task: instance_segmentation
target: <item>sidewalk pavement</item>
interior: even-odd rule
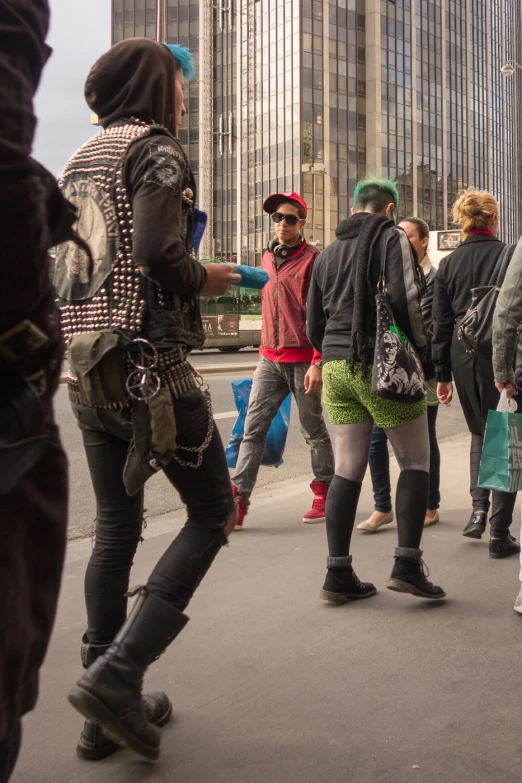
[[[294,480],[271,489],[258,488],[243,531],[234,533],[198,591],[188,611],[193,621],[149,671],[147,686],[167,690],[174,704],[175,718],[163,731],[163,749],[159,763],[148,763],[125,749],[104,761],[91,764],[75,758],[75,745],[83,722],[65,700],[70,687],[80,673],[79,646],[85,623],[82,589],[89,541],[70,544],[58,617],[42,679],[39,705],[24,721],[23,749],[12,783],[164,783],[351,783],[505,783],[522,779],[522,746],[520,724],[520,641],[522,618],[512,610],[518,590],[519,559],[489,560],[487,543],[463,539],[461,531],[470,511],[468,491],[468,437],[442,443],[442,521],[425,532],[423,547],[434,581],[446,588],[448,600],[432,603],[385,590],[396,542],[395,523],[376,535],[353,534],[354,564],[359,577],[376,582],[379,592],[374,598],[337,607],[317,599],[325,571],[325,526],[306,526],[300,521],[310,502],[308,482]],[[151,523],[136,560],[131,584],[142,583],[184,520],[170,516]],[[362,491],[358,522],[373,510],[368,478]],[[517,511],[513,530],[518,536],[520,516]]]

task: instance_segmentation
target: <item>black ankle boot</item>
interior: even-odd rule
[[[78,756],[86,760],[93,761],[105,759],[120,749],[120,745],[104,735],[100,725],[90,720],[86,720],[76,749]],[[160,691],[145,691],[142,695],[143,708],[149,722],[159,727],[165,726],[169,721],[172,715],[172,703],[166,694]],[[81,654],[82,665],[86,669],[99,657],[109,649],[110,645],[96,646],[90,645],[86,634],[82,637]]]
[[[108,650],[92,664],[70,693],[69,702],[85,717],[101,725],[104,734],[119,744],[125,746],[150,759],[158,759],[160,752],[160,734],[151,723],[142,699],[142,681],[146,669],[166,648],[180,632],[188,621],[187,616],[142,587],[132,611]]]
[[[376,594],[376,589],[374,585],[370,583],[361,582],[355,573],[352,567],[352,556],[345,557],[327,557],[327,576],[322,590],[319,595],[321,599],[333,602],[344,603],[348,600],[354,600],[367,598]]]
[[[463,536],[475,539],[481,539],[486,529],[487,519],[487,513],[473,510],[471,516],[462,533]]]
[[[516,555],[520,553],[521,549],[520,543],[509,533],[508,533],[501,538],[490,539],[489,546],[489,557],[495,559],[501,559],[512,555]]]
[[[403,548],[397,547],[395,557],[395,564],[387,584],[387,588],[393,591],[410,594],[414,596],[431,599],[442,599],[447,595],[442,588],[434,585],[427,579],[429,572],[425,573],[425,565],[421,558],[423,554],[421,550]]]

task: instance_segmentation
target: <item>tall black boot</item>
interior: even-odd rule
[[[429,472],[417,470],[405,470],[400,473],[398,481],[396,495],[396,513],[398,533],[398,546],[402,547],[419,550],[427,508],[429,491]]]
[[[149,759],[157,759],[160,754],[160,733],[149,721],[142,702],[142,681],[146,669],[166,648],[180,632],[188,621],[188,617],[163,600],[148,592],[146,588],[141,588],[132,611],[107,651],[92,664],[70,693],[69,702],[85,717],[101,725],[105,735]]]
[[[87,719],[84,725],[77,747],[77,755],[85,760],[94,761],[105,759],[120,749],[120,745],[104,735],[100,725]],[[143,708],[149,721],[159,727],[166,726],[172,715],[172,704],[166,693],[155,691],[145,691],[142,695]],[[110,645],[91,645],[86,634],[83,635],[81,647],[81,659],[84,669],[88,669],[92,663],[109,649]]]
[[[120,746],[104,735],[100,726],[92,721],[86,719],[76,750],[78,756],[87,760],[100,760],[105,758],[117,751]],[[84,633],[80,651],[83,668],[87,669],[96,659],[102,655],[109,649],[110,645],[103,645],[95,646],[89,644],[87,635]]]

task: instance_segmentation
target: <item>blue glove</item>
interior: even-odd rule
[[[268,274],[265,270],[255,267],[244,265],[237,265],[237,273],[241,275],[241,281],[233,283],[234,286],[254,289],[259,290],[263,288],[270,279]]]

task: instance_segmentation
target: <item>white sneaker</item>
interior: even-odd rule
[[[376,510],[368,519],[357,525],[356,529],[364,532],[375,533],[382,526],[391,523],[394,518],[393,512],[381,512]]]
[[[522,587],[521,585],[520,591],[515,603],[514,607],[514,611],[520,614],[522,614]]]

